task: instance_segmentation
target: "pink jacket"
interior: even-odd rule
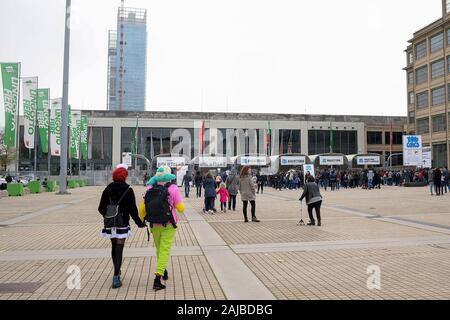
[[[230,197],[227,189],[224,188],[224,189],[221,188],[217,190],[216,193],[220,195],[220,202],[223,203],[229,201],[230,201]]]

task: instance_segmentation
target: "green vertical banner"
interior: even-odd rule
[[[80,151],[80,138],[81,116],[81,111],[72,111],[71,120],[71,152],[70,154],[72,158],[79,159]]]
[[[16,117],[18,110],[19,79],[20,75],[19,73],[20,67],[20,63],[0,63],[0,88],[1,92],[0,97],[0,107],[4,108],[4,122],[5,127],[4,138],[4,143],[6,146],[11,148],[16,146]]]
[[[81,128],[80,132],[81,138],[80,136],[82,160],[87,160],[88,152],[88,116],[86,115],[82,115],[81,118]]]
[[[24,123],[24,144],[27,149],[35,149],[35,141],[36,119],[37,101],[38,77],[28,77],[26,78],[22,78],[22,91],[23,101]]]
[[[131,151],[133,154],[137,154],[138,150],[137,138],[138,132],[138,117],[136,120],[136,125],[133,136],[131,146]]]
[[[60,98],[58,99],[53,99],[51,105],[51,114],[50,127],[51,133],[50,138],[51,156],[61,156],[61,137],[62,115],[62,99]]]
[[[48,153],[49,146],[48,135],[50,125],[49,121],[50,111],[50,89],[38,89],[37,94],[37,124],[39,129],[40,143],[41,149],[43,153]]]

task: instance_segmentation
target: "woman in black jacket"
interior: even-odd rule
[[[111,240],[112,248],[111,254],[114,267],[114,274],[112,286],[113,289],[121,287],[122,283],[120,277],[124,244],[126,239],[131,236],[129,221],[131,216],[135,223],[141,228],[146,227],[145,223],[139,218],[139,216],[133,189],[125,182],[129,172],[123,167],[118,167],[113,173],[113,182],[106,187],[102,194],[98,210],[104,218],[104,227],[102,231],[103,237]],[[107,211],[108,205],[118,205],[119,209],[116,218],[105,218]]]
[[[321,219],[320,210],[322,202],[322,197],[318,186],[315,182],[315,177],[309,176],[302,195],[299,200],[301,201],[306,197],[306,203],[308,207],[308,214],[310,219],[309,226],[315,226],[315,221],[312,212],[315,208],[318,224],[318,226],[321,226]]]

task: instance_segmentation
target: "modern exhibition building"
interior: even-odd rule
[[[266,170],[281,170],[283,166],[287,168],[309,163],[316,166],[359,167],[363,164],[377,166],[402,166],[402,137],[405,133],[407,117],[331,115],[259,114],[231,113],[162,112],[92,111],[81,111],[89,117],[88,138],[88,160],[71,159],[72,172],[78,172],[78,167],[82,170],[107,170],[124,161],[124,156],[136,151],[132,146],[136,146],[137,154],[142,156],[132,162],[132,167],[136,164],[138,170],[146,170],[159,164],[171,162],[171,165],[192,165],[196,168],[203,167],[220,167],[245,164],[261,167]],[[33,171],[34,151],[26,149],[23,143],[23,120],[21,117],[20,171]],[[48,157],[38,149],[37,160],[37,171],[48,171]],[[51,157],[52,174],[58,174],[59,157]]]

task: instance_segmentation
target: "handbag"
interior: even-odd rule
[[[105,228],[122,227],[124,227],[124,220],[122,215],[119,211],[119,205],[122,200],[128,191],[130,187],[129,185],[128,187],[122,195],[119,200],[116,204],[114,204],[109,194],[109,198],[110,202],[106,209],[106,213],[104,217],[104,222]]]

